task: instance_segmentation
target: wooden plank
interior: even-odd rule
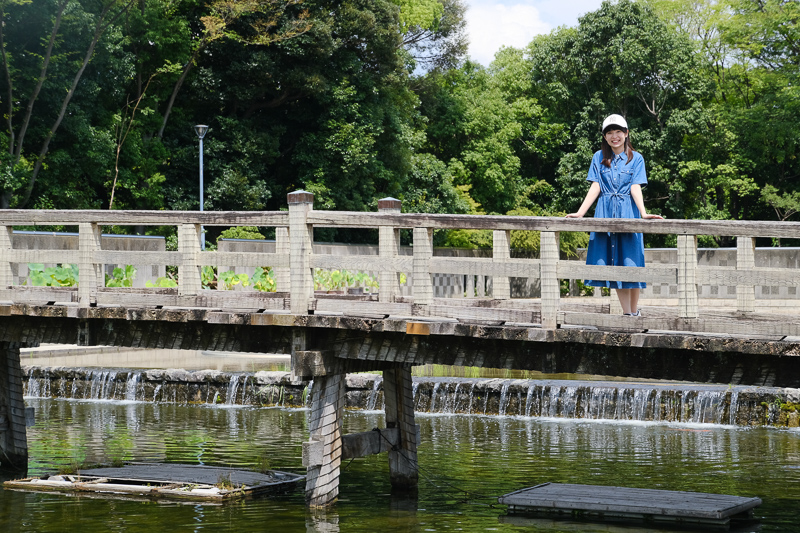
[[[48,264],[55,263],[78,264],[80,260],[80,255],[78,250],[32,250],[14,249],[8,252],[7,260],[11,263],[41,263]]]
[[[623,331],[652,331],[695,332],[712,333],[724,335],[740,335],[793,336],[800,335],[800,323],[787,321],[782,317],[776,316],[772,321],[756,321],[749,317],[702,317],[698,318],[672,317],[655,317],[651,318],[646,316],[636,317],[566,312],[559,315],[561,324],[588,326]]]
[[[392,265],[400,253],[401,242],[399,229],[391,227],[379,227],[379,255],[382,263]],[[413,270],[413,259],[412,266],[403,270],[388,270],[382,265],[379,276],[380,291],[379,295],[380,301],[386,303],[393,302],[400,294],[400,279],[399,272],[408,272]],[[379,213],[400,214],[401,210],[401,201],[391,198],[387,198],[379,201]]]
[[[228,267],[265,267],[270,266],[275,268],[280,267],[289,267],[290,263],[290,254],[245,252],[201,252],[198,257],[198,263],[202,266],[213,266],[224,265]]]
[[[365,457],[389,451],[400,442],[400,429],[396,428],[382,428],[370,431],[345,435],[342,438],[342,460]]]
[[[558,279],[588,279],[595,280],[628,281],[634,282],[639,281],[650,283],[669,283],[673,284],[677,282],[677,266],[661,266],[651,265],[644,268],[638,267],[610,266],[587,265],[574,261],[566,261],[560,260],[558,264]]]
[[[488,229],[502,231],[518,230],[535,231],[584,231],[635,232],[663,234],[800,238],[800,222],[693,220],[661,220],[588,218],[568,219],[561,217],[530,217],[518,216],[381,213],[314,211],[308,220],[309,224],[325,227],[388,227],[401,228],[425,227],[433,229]],[[94,223],[100,225],[170,225],[191,224],[210,226],[289,226],[289,217],[287,212],[164,211],[68,210],[28,210],[11,209],[0,212],[0,226],[31,225],[77,225],[81,223]]]
[[[413,268],[413,261],[411,257],[406,257],[396,256],[390,259],[386,259],[373,255],[366,256],[360,255],[353,255],[347,256],[327,254],[314,254],[310,261],[313,268],[320,268],[328,270],[343,269],[354,271],[393,272],[411,272]]]
[[[506,494],[498,499],[501,504],[509,505],[509,513],[523,512],[537,509],[557,509],[593,512],[609,514],[618,513],[643,516],[652,515],[662,517],[727,521],[733,516],[749,511],[762,503],[761,499],[727,495],[618,487],[549,483]]]
[[[475,229],[545,231],[573,231],[634,232],[662,234],[799,238],[800,234],[800,222],[736,221],[704,220],[670,220],[622,219],[543,217],[485,215],[409,214],[315,211],[308,223],[323,227],[374,227],[390,226],[400,228],[427,227],[433,229]]]
[[[503,277],[522,277],[526,278],[539,276],[540,261],[535,259],[510,259],[496,260],[492,258],[469,258],[433,256],[430,263],[431,272],[445,274],[480,275]]]
[[[101,225],[118,225],[123,226],[146,225],[179,225],[183,223],[211,226],[255,226],[268,227],[288,225],[288,213],[281,211],[270,212],[258,211],[169,211],[159,210],[155,211],[139,210],[40,210],[17,209],[13,210],[4,210],[0,217],[0,223],[10,226],[27,225],[77,225],[81,223],[93,223]]]
[[[795,286],[800,285],[800,271],[792,268],[780,268],[776,269],[764,268],[754,268],[747,270],[738,270],[738,267],[697,267],[697,283],[708,285],[736,285],[738,294],[738,286],[768,285]]]

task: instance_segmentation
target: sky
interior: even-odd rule
[[[470,41],[469,54],[472,59],[486,66],[492,61],[496,52],[503,46],[524,47],[538,34],[545,34],[560,26],[577,26],[579,17],[586,13],[599,9],[603,0],[464,0],[468,7],[466,15],[468,32]]]

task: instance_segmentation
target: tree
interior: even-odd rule
[[[126,12],[133,0],[109,0],[100,3],[94,11],[84,11],[82,6],[71,4],[71,0],[58,0],[54,3],[33,3],[10,1],[0,3],[0,46],[6,89],[6,112],[8,152],[11,156],[8,160],[7,174],[15,175],[29,169],[17,205],[26,206],[50,148],[51,141],[61,125],[74,94],[102,36],[115,21]],[[29,129],[39,129],[34,134],[39,145],[38,153],[26,150],[25,142]],[[70,32],[84,39],[62,39],[62,23],[68,26],[73,24],[84,31]],[[0,198],[0,208],[8,208],[12,203],[13,189],[4,189]],[[34,35],[50,34],[45,41],[22,39],[16,31]],[[21,99],[27,100],[23,116],[15,120],[19,107],[14,103]],[[41,95],[46,82],[56,90]],[[51,108],[34,115],[36,105]],[[37,63],[25,62],[25,57],[42,58]],[[17,183],[22,180],[7,180],[6,185]],[[41,105],[46,97],[50,106]],[[71,57],[82,57],[78,60],[70,60]],[[25,96],[14,96],[21,92]],[[75,10],[67,10],[68,5]]]

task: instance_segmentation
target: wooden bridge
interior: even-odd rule
[[[800,387],[800,300],[766,301],[755,298],[757,285],[800,286],[800,270],[755,267],[755,238],[800,238],[800,223],[656,220],[404,214],[397,199],[380,200],[378,213],[314,211],[312,194],[300,191],[289,194],[289,211],[268,212],[67,211],[0,210],[0,447],[2,468],[24,468],[28,458],[18,349],[44,343],[291,353],[295,379],[314,381],[309,440],[304,449],[309,505],[326,506],[337,500],[339,464],[345,458],[388,451],[392,484],[397,489],[417,487],[415,429],[410,368],[415,365],[438,364],[743,384]],[[588,266],[559,257],[559,231],[641,232],[677,235],[677,264],[637,267]],[[366,434],[340,435],[346,372],[383,370],[387,428]],[[677,299],[645,302],[642,317],[623,316],[615,298],[561,297],[561,280],[604,279],[677,284]],[[200,250],[203,226],[252,226],[276,228],[275,253],[240,253]],[[115,251],[103,249],[103,226],[178,226],[178,251],[156,252]],[[273,267],[277,292],[211,290],[201,287],[202,266]],[[340,256],[312,253],[313,230],[322,227],[378,230],[378,255]],[[131,264],[176,265],[178,288],[105,288],[104,266]],[[493,236],[492,258],[438,257],[433,252],[433,231],[448,229],[489,229]],[[78,226],[79,245],[77,250],[23,250],[12,247],[13,227]],[[378,294],[336,295],[314,292],[313,269],[378,272]],[[29,263],[77,264],[78,287],[31,287],[14,283],[15,265]],[[737,264],[723,267],[699,267],[697,260],[697,235],[736,236]],[[491,295],[472,290],[458,298],[434,298],[433,274],[491,277]],[[513,258],[509,244],[511,231],[540,231],[539,258]],[[710,283],[737,287],[735,304],[709,306],[698,298],[697,285]],[[539,278],[542,298],[511,298],[511,278]],[[414,255],[400,255],[400,235],[411,232]],[[412,281],[410,296],[401,296],[401,274]]]

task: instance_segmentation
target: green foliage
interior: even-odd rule
[[[260,233],[256,227],[240,226],[236,226],[222,231],[217,240],[222,239],[240,239],[261,240],[265,239],[264,235]]]
[[[29,275],[23,285],[37,286],[60,287],[74,287],[78,285],[78,269],[77,265],[71,264],[60,264],[54,267],[49,267],[45,268],[43,264],[38,263],[28,264]]]
[[[149,281],[151,280],[146,281],[146,287],[173,288],[178,286],[178,283],[173,279],[169,277],[158,277],[155,282]]]
[[[318,268],[314,270],[314,286],[315,290],[337,291],[352,288],[362,288],[367,292],[373,289],[378,289],[379,285],[377,281],[372,276],[360,271],[355,273],[345,270],[325,270]]]
[[[227,271],[219,274],[218,279],[218,284],[217,288],[223,290],[234,290],[237,286],[246,287],[250,285],[250,278],[246,273],[238,274],[233,271]]]
[[[105,276],[105,283],[106,287],[132,287],[137,271],[132,265],[127,265],[124,267],[115,267],[110,277],[107,273]]]
[[[274,277],[274,273],[271,267],[256,267],[255,271],[251,280],[254,289],[263,292],[275,292],[277,289],[277,285]]]

